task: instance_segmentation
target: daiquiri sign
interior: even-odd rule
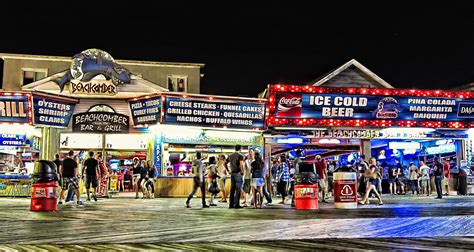
[[[270,101],[267,125],[299,125],[303,126],[312,125],[347,126],[377,126],[370,122],[386,122],[387,126],[395,125],[399,122],[406,122],[406,126],[426,126],[431,123],[432,127],[445,127],[460,128],[467,127],[474,120],[474,93],[468,92],[455,92],[424,90],[372,89],[364,88],[325,88],[309,86],[298,86],[270,85]]]
[[[129,117],[121,114],[109,112],[86,112],[73,115],[73,132],[109,133],[128,133],[129,129]]]

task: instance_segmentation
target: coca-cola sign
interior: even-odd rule
[[[290,107],[301,106],[301,98],[295,97],[290,98],[282,97],[279,102],[280,105],[285,105],[286,107]]]
[[[302,105],[302,98],[301,94],[294,94],[287,93],[277,96],[278,103],[277,112],[278,116],[292,117],[296,117],[301,115]]]

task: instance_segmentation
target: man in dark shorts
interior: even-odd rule
[[[227,161],[230,167],[231,171],[231,187],[229,204],[229,208],[237,208],[235,209],[244,208],[240,204],[240,199],[241,191],[243,186],[244,162],[244,156],[240,153],[241,149],[241,145],[235,145],[235,152],[229,156]]]
[[[60,157],[59,154],[55,154],[55,160],[52,162],[55,163],[56,167],[56,172],[60,173],[59,172],[60,167],[61,163],[61,160],[58,158]]]
[[[64,192],[68,190],[70,184],[73,188],[74,188],[77,200],[77,206],[82,206],[84,205],[82,201],[80,201],[80,194],[79,185],[77,177],[78,173],[78,166],[77,162],[73,159],[74,153],[74,151],[70,150],[68,154],[68,157],[63,160],[60,169],[60,173],[62,177],[62,189],[60,194],[59,203],[57,204],[63,204],[62,200],[64,195]]]
[[[396,194],[397,191],[396,184],[397,171],[393,164],[389,165],[388,176],[389,190],[390,194]]]
[[[60,174],[59,173],[61,164],[61,160],[59,159],[60,155],[59,154],[55,154],[55,160],[53,160],[53,162],[56,166],[56,173]],[[62,180],[63,179],[59,178],[59,186],[62,186]]]
[[[98,167],[98,161],[94,158],[94,154],[91,150],[89,153],[89,157],[84,163],[82,170],[82,177],[84,177],[84,169],[86,173],[85,181],[85,185],[87,194],[87,201],[90,201],[90,188],[91,184],[94,191],[93,194],[93,198],[97,203],[97,198],[96,194],[98,185],[97,174],[100,174],[100,171]]]
[[[435,157],[434,160],[433,171],[434,169],[435,182],[437,194],[438,195],[436,199],[442,199],[442,192],[441,181],[443,180],[444,176],[443,177],[444,172],[444,168],[443,164],[441,164],[438,157]]]

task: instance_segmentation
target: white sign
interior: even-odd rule
[[[108,149],[121,150],[146,150],[147,148],[148,142],[151,136],[147,134],[106,134],[106,143],[105,147]]]
[[[420,149],[421,146],[419,142],[389,142],[389,149],[416,149],[414,150]]]
[[[60,148],[63,149],[101,149],[102,147],[102,134],[77,133],[62,133],[60,136]]]

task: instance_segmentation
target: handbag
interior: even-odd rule
[[[213,179],[208,189],[208,191],[212,194],[216,194],[220,192],[220,190],[216,181],[216,179]]]

